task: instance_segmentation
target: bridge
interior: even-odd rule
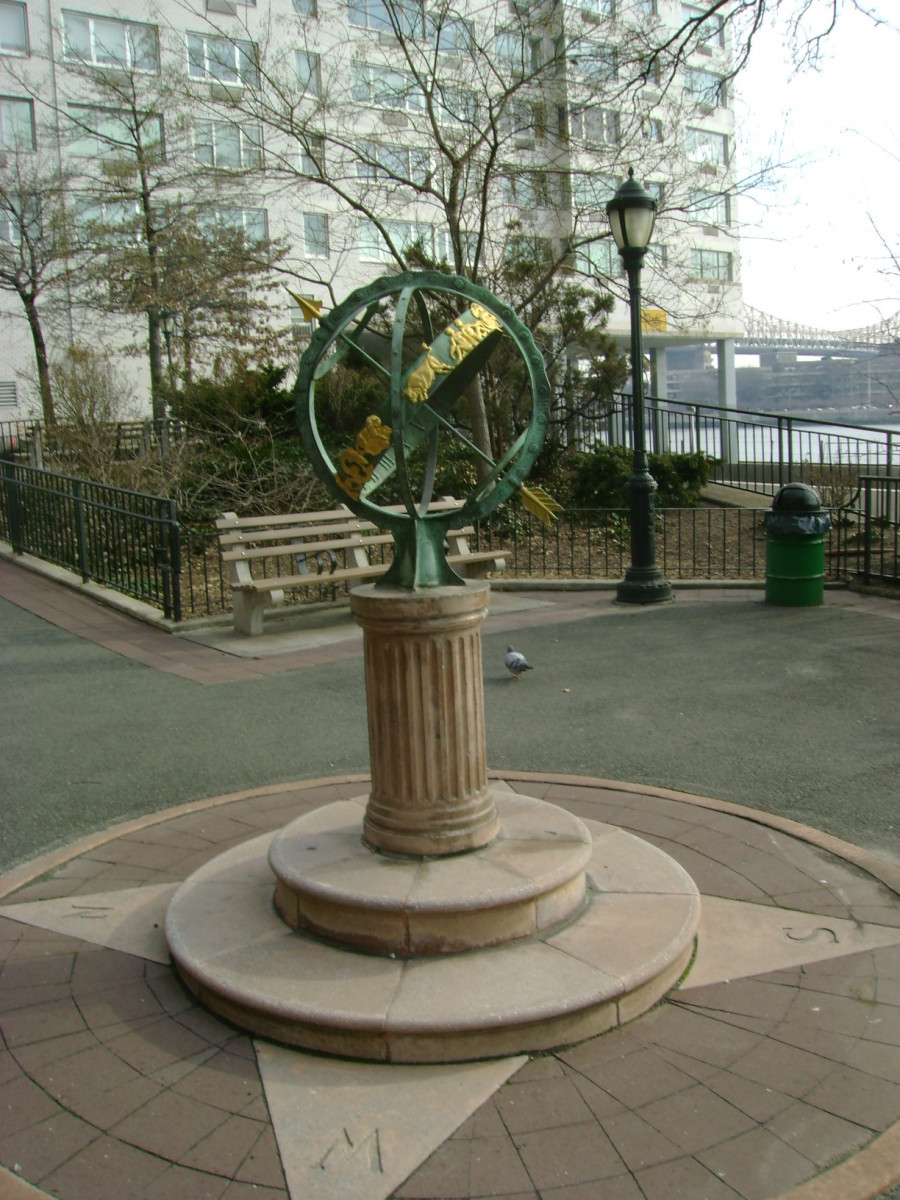
[[[772,351],[781,349],[824,356],[868,356],[887,346],[900,346],[900,311],[880,322],[864,327],[840,331],[829,331],[801,325],[763,312],[745,304],[746,335],[736,341],[735,351],[744,354]]]

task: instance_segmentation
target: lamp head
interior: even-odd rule
[[[159,316],[163,331],[166,336],[171,336],[174,331],[175,325],[175,313],[167,309],[160,310]]]
[[[612,233],[620,253],[646,250],[652,236],[655,220],[657,201],[634,178],[634,169],[629,167],[629,176],[606,206]]]

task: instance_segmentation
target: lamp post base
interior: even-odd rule
[[[672,585],[664,578],[658,566],[644,568],[629,567],[623,580],[616,585],[616,600],[621,603],[646,605],[673,600]]]

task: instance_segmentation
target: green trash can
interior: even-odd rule
[[[782,606],[810,606],[822,604],[824,597],[824,563],[825,537],[831,526],[831,516],[822,509],[820,498],[813,488],[801,483],[791,483],[781,488],[774,498],[771,509],[766,515],[765,524],[767,535],[765,602]]]

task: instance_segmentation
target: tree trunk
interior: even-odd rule
[[[161,328],[158,313],[152,309],[148,309],[148,333],[150,374],[152,405],[152,412],[154,423],[163,420],[166,415],[166,406],[163,393],[164,387],[163,361],[161,339]]]
[[[56,421],[48,356],[39,315],[33,297],[22,297],[34,345],[43,420],[46,426],[53,426]]]
[[[486,411],[483,388],[480,378],[476,377],[466,390],[467,411],[472,433],[472,441],[488,458],[492,457],[492,449],[489,424]],[[490,464],[479,456],[476,460],[476,472],[480,482],[490,473]]]

